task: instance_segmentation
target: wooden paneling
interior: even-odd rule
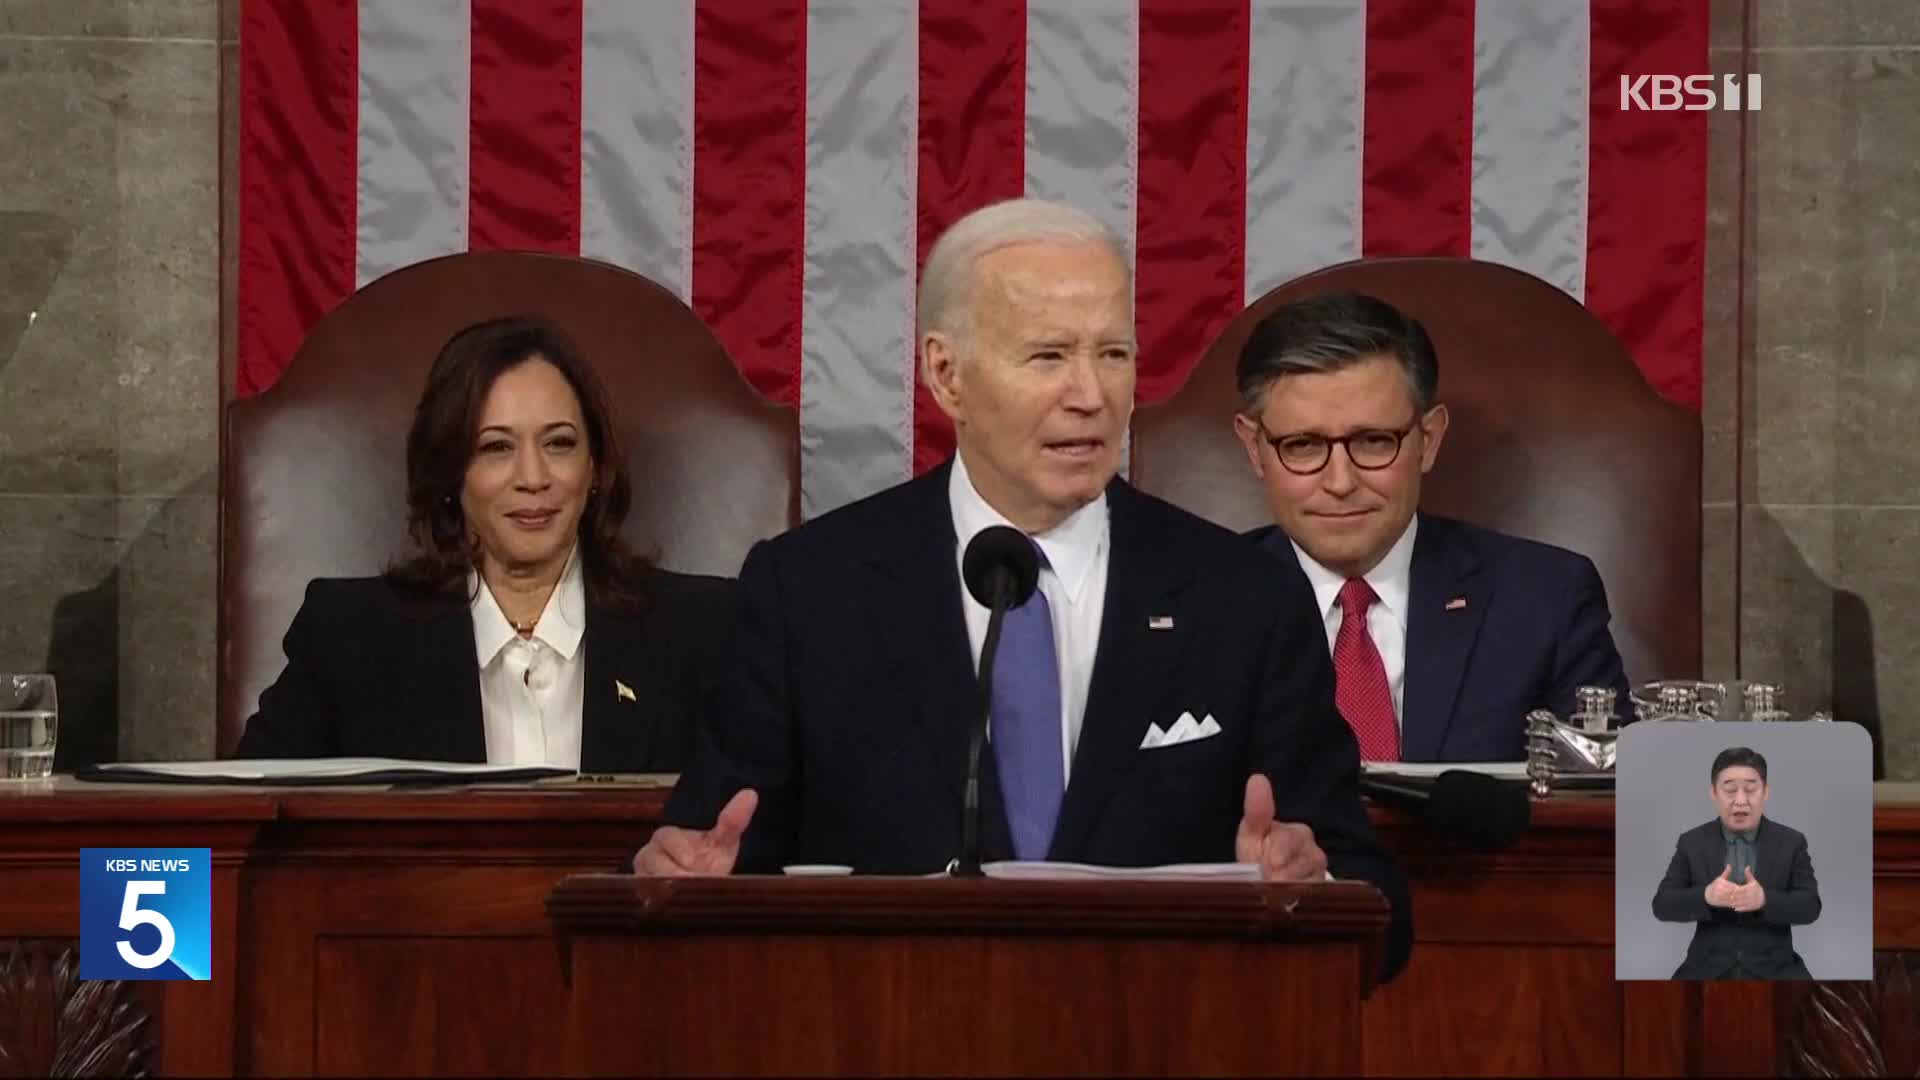
[[[1353,1074],[1361,1065],[1358,1007],[1380,962],[1374,947],[1387,922],[1384,902],[1369,885],[1289,886],[1242,882],[997,881],[956,879],[842,878],[636,880],[602,875],[568,879],[549,902],[556,926],[569,940],[576,994],[567,1070],[589,1074],[812,1075],[976,1075]],[[631,1004],[617,989],[638,970],[660,988],[642,1038],[617,1043],[601,1036]]]
[[[790,1071],[808,1063],[843,1071],[993,1071],[1026,1054],[1044,1055],[1056,1071],[1204,1071],[1225,1067],[1192,1048],[1153,1042],[1139,1019],[1177,1015],[1212,1054],[1243,1054],[1246,1038],[1285,1042],[1275,1061],[1306,1072],[1332,1067],[1329,994],[1291,999],[1276,975],[1311,952],[1249,964],[1253,949],[1227,940],[1118,961],[1098,938],[1056,940],[1043,964],[923,931],[953,916],[930,891],[916,912],[925,925],[847,938],[840,931],[887,913],[838,897],[820,907],[811,969],[768,973],[763,926],[710,905],[670,936],[623,940],[624,968],[566,973],[564,944],[553,936],[548,900],[563,877],[618,869],[660,817],[664,790],[231,790],[98,786],[61,781],[49,789],[0,789],[0,942],[72,943],[78,936],[77,849],[92,846],[193,846],[213,849],[213,981],[131,984],[125,1000],[146,1015],[147,1067],[161,1076],[553,1072],[594,1046],[620,1046],[640,1072],[688,1059],[687,1032],[670,1021],[762,995],[721,1052],[748,1071]],[[1920,805],[1876,807],[1875,982],[1807,987],[1612,982],[1612,800],[1575,795],[1535,805],[1533,828],[1516,848],[1494,857],[1450,850],[1399,816],[1377,815],[1412,878],[1417,943],[1408,972],[1364,1002],[1358,1018],[1364,1057],[1349,1064],[1373,1074],[1635,1075],[1874,1072],[1914,1076],[1920,1053]],[[897,1017],[857,1040],[823,1040],[821,1023],[885,1003]],[[1019,1006],[984,1028],[954,1022],[985,988],[1013,986]],[[0,999],[0,1047],[38,1021],[18,994]],[[1012,935],[1032,915],[1009,889],[1001,926]],[[1115,991],[1101,1008],[1062,1000],[1089,983]],[[782,1024],[799,1059],[752,1034]],[[1162,916],[1163,931],[1196,914],[1176,909]],[[1200,962],[1240,975],[1200,978]]]
[[[566,1022],[567,992],[552,939],[541,937],[322,937],[315,946],[315,1069],[324,1075],[493,1076],[551,1076],[562,1068],[560,1035]]]
[[[1334,945],[1265,948],[1242,942],[912,934],[767,936],[715,933],[673,937],[602,937],[576,942],[574,1018],[566,1071],[597,1075],[1196,1075],[1351,1075],[1359,1069],[1358,974],[1351,952]],[[635,971],[648,971],[648,1009],[636,1018],[631,988]]]
[[[1516,1076],[1561,1075],[1619,1075],[1621,1068],[1621,1004],[1609,949],[1555,946],[1473,945],[1420,944],[1406,972],[1367,1002],[1364,1012],[1367,1074],[1386,1076],[1473,1075]]]

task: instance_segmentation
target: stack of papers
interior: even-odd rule
[[[1411,762],[1363,763],[1366,775],[1394,776],[1418,779],[1435,779],[1443,773],[1456,770],[1485,774],[1499,779],[1524,781],[1528,779],[1526,762],[1445,762],[1441,763]]]
[[[433,782],[457,783],[519,781],[574,775],[574,770],[553,766],[516,766],[361,757],[337,758],[108,763],[77,771],[76,779],[103,782],[270,785],[353,785]]]
[[[1061,862],[1031,861],[1004,861],[983,864],[982,871],[987,878],[1014,880],[1260,880],[1260,867],[1251,863],[1219,863],[1175,864],[1145,867],[1120,867]]]

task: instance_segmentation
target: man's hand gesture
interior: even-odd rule
[[[1765,903],[1765,891],[1750,870],[1746,884],[1735,887],[1730,906],[1734,911],[1745,913],[1761,910]]]
[[[1740,896],[1745,886],[1734,885],[1730,880],[1731,864],[1724,866],[1722,874],[1713,880],[1705,889],[1704,899],[1709,906],[1732,909],[1736,898]]]
[[[1236,833],[1236,861],[1260,865],[1264,880],[1279,882],[1320,882],[1326,879],[1327,858],[1315,841],[1311,828],[1303,824],[1276,821],[1273,794],[1268,778],[1255,772],[1248,780],[1243,801],[1243,817]]]
[[[735,794],[720,812],[713,828],[704,831],[665,826],[658,828],[634,858],[633,867],[636,874],[654,876],[726,875],[731,873],[738,856],[741,839],[757,807],[757,793],[750,789],[743,789]]]

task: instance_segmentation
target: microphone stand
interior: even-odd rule
[[[948,868],[953,877],[984,877],[980,854],[980,760],[987,739],[992,701],[993,672],[1001,630],[1013,586],[1004,573],[995,580],[994,598],[983,643],[978,679],[978,720],[970,737],[966,780],[964,792],[961,854]]]

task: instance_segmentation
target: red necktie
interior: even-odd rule
[[[1364,579],[1350,579],[1344,584],[1338,597],[1343,615],[1333,648],[1337,707],[1355,732],[1363,761],[1398,761],[1400,754],[1399,731],[1384,664],[1367,628],[1367,611],[1378,596]]]

